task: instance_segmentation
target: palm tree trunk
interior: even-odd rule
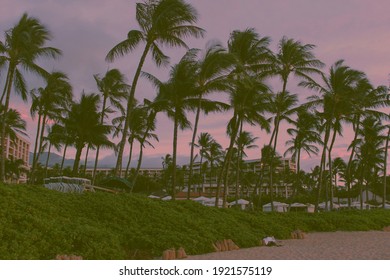
[[[202,94],[201,96],[200,94],[199,99],[198,106],[195,119],[193,132],[191,144],[190,160],[189,173],[188,180],[188,184],[187,199],[190,199],[190,194],[192,182],[193,163],[194,155],[194,151],[195,141],[197,133],[197,129],[199,121],[201,105]]]
[[[96,176],[96,172],[98,163],[100,149],[100,145],[98,145],[96,149],[95,161],[94,166],[92,177],[92,185],[94,184]],[[104,122],[104,117],[106,108],[107,96],[108,95],[104,94],[102,107],[101,116],[100,124],[102,125]]]
[[[354,157],[356,142],[358,136],[360,123],[360,116],[359,114],[356,118],[354,128],[355,126],[355,133],[353,141],[351,153],[348,162],[346,172],[346,180],[348,196],[348,206],[350,209],[351,205],[351,199],[350,194],[352,181],[351,170],[353,157]]]
[[[201,182],[201,188],[203,192],[203,172],[202,168],[203,166],[202,167],[203,161],[203,157],[201,154],[200,163],[200,167],[199,171]],[[199,190],[198,191],[199,193]]]
[[[333,145],[334,145],[337,133],[336,129],[335,131],[334,129],[330,146],[328,150],[328,154],[329,170],[329,176],[330,200],[330,210],[333,210],[333,178],[332,171],[333,173],[332,160],[332,153]]]
[[[76,153],[75,159],[74,162],[73,169],[72,171],[73,175],[77,175],[78,173],[79,166],[81,154],[83,149],[83,146],[81,145],[76,145],[77,148]]]
[[[138,161],[136,170],[134,176],[132,184],[132,191],[136,183],[141,166],[142,162],[143,154],[143,144],[145,140],[146,137],[145,136],[142,142],[140,142],[140,149]],[[146,136],[146,133],[145,134]]]
[[[122,161],[125,144],[126,143],[129,124],[129,116],[131,115],[132,109],[132,104],[134,99],[136,86],[144,63],[147,55],[151,46],[150,43],[147,43],[144,50],[139,62],[137,69],[134,76],[127,102],[127,108],[124,126],[123,129],[122,138],[120,142],[117,160],[116,165],[115,172],[114,172],[116,176],[121,173],[122,165]]]
[[[173,136],[173,157],[172,159],[173,163],[172,170],[173,168],[172,181],[172,200],[175,200],[176,184],[176,166],[177,148],[177,142],[178,126],[178,122],[177,109],[175,109],[174,131]]]
[[[34,147],[33,160],[31,172],[31,176],[30,181],[32,183],[34,183],[34,174],[36,166],[36,158],[38,145],[38,141],[41,127],[41,117],[42,117],[41,113],[39,113],[38,120],[36,135]]]
[[[62,174],[63,167],[65,158],[68,145],[66,142],[64,149],[63,155],[61,163],[60,172]]]
[[[7,88],[6,97],[3,114],[2,124],[1,137],[1,143],[2,143],[1,147],[2,151],[1,155],[1,163],[0,161],[1,167],[0,178],[1,182],[5,182],[5,162],[6,156],[7,150],[6,152],[6,147],[4,146],[6,137],[6,114],[8,110],[11,91],[12,86],[12,82],[15,70],[15,65],[14,67],[11,63],[9,66],[8,72],[10,73],[9,76],[8,84],[6,84]]]
[[[85,157],[84,164],[84,175],[86,174],[87,164],[88,156],[90,148],[90,144],[88,144]]]
[[[383,183],[383,199],[382,204],[384,210],[385,208],[386,202],[386,198],[387,192],[386,194],[387,188],[387,161],[389,144],[390,132],[390,126],[388,132],[386,139],[385,150],[384,163],[383,174],[384,178]]]
[[[238,143],[237,148],[237,152],[236,173],[236,180],[235,199],[237,202],[239,194],[238,188],[239,189],[240,171],[240,164],[242,160],[242,148],[243,150],[242,144],[240,147],[240,143]],[[240,126],[240,130],[239,135],[243,134],[242,133],[243,127],[243,123],[241,122]]]
[[[46,158],[45,169],[45,177],[47,177],[47,172],[49,160],[50,157],[51,147],[52,146],[51,143],[49,145],[47,159]]]
[[[47,115],[45,114],[43,114],[42,124],[41,127],[39,143],[38,153],[37,156],[36,160],[37,162],[40,156],[43,152],[43,143],[44,133],[46,122]]]
[[[326,160],[326,151],[329,139],[330,133],[330,124],[327,123],[326,126],[325,134],[324,139],[324,144],[321,158],[320,169],[319,179],[318,183],[317,194],[317,199],[315,207],[315,211],[318,211],[318,207],[321,196],[321,192],[323,181],[323,176]]]
[[[131,163],[132,155],[133,145],[134,139],[131,139],[133,140],[129,141],[130,146],[129,157],[126,168],[125,177],[126,179],[128,176],[129,168]]]
[[[225,170],[224,183],[223,202],[223,208],[226,208],[227,206],[227,198],[229,190],[228,186],[229,182],[229,174],[231,163],[231,158],[232,158],[234,142],[236,141],[237,136],[241,120],[237,120],[237,124],[234,126],[236,126],[232,132],[231,138],[226,160],[227,160],[227,162]]]
[[[222,167],[219,173],[219,175],[217,179],[216,198],[215,207],[218,207],[218,205],[220,190],[222,180],[224,177],[224,173],[229,160],[231,151],[234,143],[234,139],[232,139],[236,137],[233,137],[234,131],[232,131],[232,133],[229,146],[223,162]],[[237,118],[238,117],[236,111],[234,111],[233,120],[238,121]],[[224,186],[224,191],[225,192],[227,186]],[[225,193],[224,193],[224,197],[225,197]]]
[[[3,91],[0,101],[1,106],[3,104],[3,100],[6,94],[8,87],[9,77],[10,73],[11,72],[7,71],[7,74],[4,87]]]

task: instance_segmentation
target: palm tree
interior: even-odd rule
[[[389,144],[390,132],[390,128],[388,125],[388,132],[386,138],[385,145],[384,150],[385,148],[384,154],[385,152],[384,156],[383,175],[383,197],[382,206],[384,210],[386,206],[387,185],[387,164],[388,154]]]
[[[168,64],[169,58],[161,51],[161,46],[176,47],[187,47],[186,43],[182,39],[186,37],[200,37],[204,35],[204,30],[193,25],[197,20],[198,15],[196,11],[190,4],[186,3],[182,0],[146,0],[142,3],[136,3],[136,20],[141,30],[130,30],[126,39],[115,46],[106,56],[106,60],[111,61],[128,53],[133,51],[141,42],[145,44],[145,46],[132,81],[130,93],[128,97],[127,104],[126,116],[131,114],[132,107],[131,104],[135,96],[135,92],[138,80],[144,63],[147,56],[150,51],[152,52],[152,57],[157,66],[164,66]],[[120,142],[116,167],[116,174],[121,170],[122,158],[127,136],[129,121],[126,117],[122,137]]]
[[[353,108],[352,102],[356,88],[360,80],[364,77],[364,73],[353,69],[345,65],[343,60],[338,60],[331,68],[328,76],[322,75],[323,86],[314,81],[310,81],[300,82],[301,85],[318,91],[323,96],[321,97],[315,96],[310,98],[310,100],[307,105],[318,105],[322,107],[322,112],[316,112],[322,117],[323,121],[324,134],[323,147],[321,158],[318,192],[316,207],[318,207],[323,181],[323,175],[326,164],[326,151],[328,151],[330,177],[329,182],[332,187],[332,177],[331,154],[337,133],[341,134],[342,128],[341,121],[352,112]],[[330,135],[333,129],[333,136]]]
[[[223,158],[223,155],[222,146],[213,139],[212,139],[206,150],[204,150],[203,156],[205,160],[209,163],[210,167],[210,171],[209,178],[210,178],[209,182],[210,188],[212,185],[212,179],[217,177],[217,175],[215,171],[214,173],[214,168],[220,164]]]
[[[203,97],[213,92],[226,90],[228,86],[229,82],[226,76],[227,72],[231,67],[234,61],[233,56],[226,52],[226,50],[218,43],[213,42],[207,45],[203,55],[196,63],[197,67],[195,85],[197,89],[198,101],[195,118],[191,143],[190,162],[188,180],[188,188],[187,199],[189,199],[192,182],[192,177],[194,157],[194,150],[201,109],[206,114],[212,111],[213,108],[209,108],[203,101]],[[216,102],[211,106],[218,110],[226,108],[223,103],[219,103],[219,107],[215,108]]]
[[[306,81],[310,81],[313,79],[309,75],[322,73],[319,69],[325,65],[317,59],[316,59],[312,51],[316,47],[311,44],[303,44],[300,42],[284,37],[279,41],[278,52],[272,57],[272,72],[282,80],[282,88],[281,92],[277,93],[271,104],[271,111],[274,115],[273,120],[274,126],[269,145],[274,148],[276,153],[276,151],[279,129],[281,121],[286,120],[291,122],[290,117],[295,111],[295,107],[298,101],[297,95],[288,93],[287,88],[287,83],[290,75],[292,74],[301,79]],[[270,181],[270,188],[272,188],[273,181],[271,176]],[[271,201],[271,206],[273,210],[273,201]],[[273,172],[272,170],[269,175],[272,176]]]
[[[47,176],[47,172],[50,155],[52,146],[58,151],[61,149],[61,144],[64,132],[64,127],[58,124],[53,124],[52,126],[48,128],[48,133],[46,137],[44,137],[44,142],[45,140],[48,144],[48,152],[45,165],[45,176]]]
[[[214,140],[211,135],[207,132],[203,132],[205,133],[201,133],[198,137],[197,142],[194,146],[200,149],[199,152],[200,158],[199,169],[199,173],[201,180],[201,187],[203,191],[203,188],[204,178],[202,170],[203,163],[203,159],[207,150],[208,150],[210,146],[213,142]],[[188,193],[190,192],[191,184],[190,179],[188,182]],[[192,167],[190,162],[190,168]]]
[[[296,162],[297,166],[296,171],[296,175],[295,192],[300,185],[300,174],[301,152],[304,151],[309,156],[313,155],[311,154],[317,155],[319,151],[317,145],[322,143],[320,134],[318,132],[319,118],[307,111],[306,108],[303,107],[297,111],[297,120],[293,122],[296,128],[291,128],[287,129],[287,133],[293,138],[286,141],[287,150],[285,151],[284,156],[291,154],[292,158]]]
[[[82,151],[86,144],[93,143],[100,145],[112,146],[113,144],[108,140],[107,136],[111,130],[111,126],[99,124],[101,119],[98,110],[99,96],[95,94],[91,94],[87,95],[83,93],[79,103],[73,104],[68,117],[66,120],[68,130],[70,134],[74,136],[74,143],[76,150],[76,154],[73,169],[73,174],[77,174],[79,166],[80,158]]]
[[[10,107],[4,116],[4,106],[0,104],[0,114],[1,118],[5,120],[5,126],[4,130],[5,132],[5,139],[9,138],[10,141],[15,141],[17,138],[17,134],[23,135],[28,137],[28,136],[25,131],[26,131],[26,122],[18,111]],[[3,129],[3,123],[0,123],[0,128]]]
[[[361,209],[363,209],[363,181],[365,181],[366,189],[367,191],[370,186],[371,187],[374,182],[375,178],[379,178],[379,171],[383,169],[382,165],[384,161],[383,141],[385,140],[385,136],[381,135],[383,131],[386,127],[382,125],[381,121],[377,118],[370,116],[365,118],[362,122],[362,126],[360,132],[361,137],[357,139],[356,143],[357,147],[357,157],[359,161],[360,177],[359,175],[360,197]]]
[[[104,120],[108,113],[113,111],[108,106],[110,103],[114,108],[119,109],[123,116],[125,114],[124,109],[121,103],[127,96],[130,86],[125,83],[125,78],[123,74],[117,69],[112,69],[107,71],[104,77],[101,78],[98,74],[94,76],[99,92],[101,93],[103,97],[101,111],[101,115],[100,124],[103,125],[104,124]],[[92,180],[92,184],[94,182],[96,175],[96,170],[97,168],[100,149],[100,146],[97,146]]]
[[[350,146],[351,151],[348,162],[346,172],[346,179],[347,189],[350,190],[353,179],[351,169],[353,160],[355,155],[356,145],[356,141],[358,136],[360,132],[360,128],[362,123],[362,118],[369,116],[379,117],[382,119],[389,117],[378,109],[389,105],[389,99],[386,87],[382,86],[375,88],[373,86],[365,76],[358,83],[353,98],[352,104],[354,105],[351,112],[350,117],[350,121],[352,125],[354,132],[354,138]],[[348,201],[349,207],[351,203],[350,196],[349,197]]]
[[[151,147],[154,148],[154,146],[150,143],[149,139],[152,139],[158,142],[159,141],[158,136],[154,133],[153,132],[156,128],[156,117],[157,111],[153,108],[153,104],[149,101],[145,99],[144,102],[144,108],[147,112],[146,119],[146,127],[142,137],[139,141],[140,145],[140,149],[138,161],[136,170],[133,179],[133,186],[135,186],[139,172],[141,167],[143,155],[143,150],[146,144]]]
[[[72,88],[68,81],[68,77],[63,72],[53,72],[48,76],[46,88],[33,89],[31,92],[32,102],[30,112],[33,118],[38,114],[38,122],[35,141],[32,167],[31,174],[31,181],[33,181],[33,177],[36,165],[40,156],[43,151],[43,143],[45,126],[49,120],[60,121],[64,112],[68,109],[72,100]]]
[[[173,132],[173,147],[172,162],[173,166],[172,181],[172,198],[175,199],[176,177],[177,140],[178,129],[184,130],[184,129],[192,127],[186,116],[186,111],[195,108],[198,101],[195,94],[194,79],[195,68],[192,60],[187,58],[190,53],[187,53],[180,61],[179,63],[172,67],[170,74],[170,78],[166,83],[157,82],[159,86],[159,93],[155,100],[155,104],[164,111],[165,111],[168,117],[172,119],[174,123]],[[157,79],[153,79],[156,83]]]
[[[11,92],[13,87],[16,92],[20,94],[23,100],[27,100],[27,94],[26,83],[19,68],[21,67],[26,70],[44,77],[48,74],[46,71],[36,64],[37,59],[46,57],[55,58],[61,54],[60,50],[50,47],[45,46],[46,42],[51,39],[51,35],[47,28],[36,18],[30,17],[25,13],[14,27],[5,32],[5,41],[0,43],[0,68],[8,64],[8,67],[4,89],[1,99],[1,103],[4,104],[4,111],[8,111]],[[5,154],[5,150],[2,148],[1,159],[0,181],[4,181]],[[1,139],[5,139],[5,120],[3,119],[3,129],[1,132]]]
[[[253,149],[259,147],[253,143],[259,138],[257,137],[253,137],[251,133],[246,131],[242,131],[242,127],[239,129],[241,130],[236,140],[237,151],[236,174],[236,200],[238,199],[239,193],[240,175],[241,169],[241,165],[244,155],[246,158],[247,154],[245,152],[246,149]]]
[[[267,36],[262,38],[252,29],[247,29],[243,31],[232,31],[228,44],[228,52],[234,56],[235,62],[233,70],[230,75],[233,85],[229,88],[230,100],[230,106],[233,111],[233,116],[230,120],[228,126],[228,135],[230,135],[230,141],[220,173],[217,182],[216,205],[218,207],[218,202],[222,180],[224,180],[224,192],[223,200],[226,207],[228,175],[233,151],[233,147],[241,125],[246,122],[252,125],[259,124],[262,128],[269,129],[269,123],[262,114],[267,111],[267,105],[269,98],[267,94],[269,88],[263,83],[264,76],[259,74],[261,71],[269,69],[270,52],[268,48],[270,40]]]

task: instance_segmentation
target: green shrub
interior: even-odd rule
[[[390,212],[381,210],[329,212],[315,214],[301,213],[267,213],[251,211],[237,211],[237,209],[217,209],[213,207],[206,207],[192,201],[162,201],[149,199],[139,194],[125,194],[93,193],[77,194],[61,193],[36,186],[14,185],[0,185],[0,240],[0,255],[2,259],[54,259],[58,254],[67,255],[79,255],[86,259],[149,259],[159,257],[165,249],[183,247],[188,254],[200,254],[214,251],[212,244],[218,240],[231,239],[240,247],[257,246],[262,238],[272,235],[280,239],[289,238],[292,230],[300,229],[308,232],[325,231],[379,230],[390,224]]]

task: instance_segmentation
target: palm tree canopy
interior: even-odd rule
[[[93,76],[96,82],[99,91],[103,96],[103,103],[108,99],[114,107],[119,109],[122,114],[126,113],[125,112],[124,108],[121,101],[122,101],[127,97],[130,87],[126,82],[125,76],[117,69],[112,69],[107,71],[103,78],[98,74]],[[105,118],[107,109],[104,103],[102,110],[104,110],[103,115]]]
[[[324,67],[324,63],[319,60],[315,58],[313,51],[316,45],[308,44],[303,44],[299,41],[293,40],[295,39],[290,39],[284,36],[280,41],[278,47],[278,52],[273,56],[272,60],[273,70],[272,68],[273,73],[279,76],[284,84],[283,92],[285,89],[285,85],[290,74],[292,73],[296,76],[303,79],[309,81],[313,79],[309,75],[316,74],[321,74],[320,68]]]
[[[186,44],[181,38],[192,37],[198,38],[203,36],[204,30],[193,25],[198,20],[198,15],[196,11],[191,5],[186,3],[182,0],[147,0],[136,4],[136,19],[139,26],[140,30],[133,30],[129,31],[126,39],[115,46],[107,55],[106,60],[111,62],[116,58],[124,55],[132,51],[142,42],[146,43],[151,49],[153,59],[158,66],[165,65],[169,62],[169,58],[161,50],[161,46],[174,47],[180,46],[188,48]]]
[[[20,113],[17,110],[10,108],[5,115],[5,125],[6,123],[5,132],[6,136],[8,136],[11,141],[12,141],[16,140],[17,134],[21,134],[22,135],[27,136],[26,131],[25,133],[26,127],[26,121],[22,118]],[[1,118],[4,118],[4,106],[0,105],[0,114]],[[3,122],[0,122],[0,130],[2,126]]]
[[[14,27],[5,32],[5,39],[4,43],[0,42],[0,68],[8,62],[9,66],[9,71],[15,71],[14,79],[12,82],[16,92],[20,94],[23,100],[27,100],[27,93],[25,80],[17,67],[18,65],[22,66],[24,70],[37,74],[40,76],[47,77],[47,72],[35,63],[36,59],[47,57],[52,58],[56,58],[61,54],[61,50],[51,47],[46,47],[45,44],[52,37],[49,31],[37,18],[31,17],[25,12]]]

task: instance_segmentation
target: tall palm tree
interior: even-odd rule
[[[254,29],[247,29],[243,31],[236,30],[231,33],[228,43],[228,52],[234,56],[235,61],[233,69],[230,75],[233,85],[229,90],[230,98],[230,105],[233,112],[233,116],[230,120],[228,126],[228,135],[230,135],[230,142],[226,152],[224,161],[217,180],[216,206],[218,206],[218,202],[222,180],[224,181],[224,192],[223,200],[224,208],[226,205],[228,175],[235,141],[242,123],[246,122],[252,125],[259,124],[262,128],[269,129],[269,124],[262,114],[268,109],[267,105],[269,98],[267,94],[268,88],[263,82],[264,78],[262,71],[270,70],[270,51],[268,47],[270,40],[268,37],[261,37],[256,33]]]
[[[89,143],[97,143],[102,146],[103,145],[111,146],[112,144],[107,137],[111,130],[110,126],[100,124],[100,113],[98,112],[99,96],[95,94],[91,94],[87,95],[83,93],[79,103],[74,103],[66,121],[69,133],[74,136],[74,144],[76,149],[76,153],[73,168],[73,174],[77,174],[79,166],[80,158],[83,148]]]
[[[161,111],[165,111],[168,117],[172,119],[174,123],[173,132],[173,143],[172,164],[173,168],[172,179],[172,198],[175,199],[176,181],[176,169],[177,147],[177,143],[178,129],[184,130],[184,129],[192,127],[186,116],[186,111],[191,110],[196,107],[198,101],[195,94],[194,79],[195,68],[191,59],[187,59],[189,54],[188,52],[180,61],[180,62],[171,68],[170,75],[170,79],[164,83],[159,83],[159,90],[158,95],[155,100],[156,105],[162,109]]]
[[[388,118],[388,115],[379,110],[384,107],[389,105],[389,99],[388,92],[386,87],[382,86],[375,88],[373,86],[365,76],[357,84],[353,98],[352,104],[354,105],[350,114],[350,122],[352,123],[352,127],[354,131],[354,138],[350,146],[351,151],[347,165],[346,174],[346,179],[347,189],[350,190],[353,179],[353,173],[351,172],[352,164],[355,155],[356,145],[357,138],[360,132],[360,128],[362,124],[362,118],[370,116],[379,117],[382,119]],[[350,196],[348,196],[348,204],[350,207],[351,201]]]
[[[197,68],[196,73],[195,85],[197,89],[198,101],[195,118],[191,143],[190,162],[188,180],[188,188],[187,199],[189,199],[192,182],[192,177],[194,157],[194,151],[195,143],[201,110],[206,114],[207,114],[212,110],[203,104],[203,97],[213,92],[226,90],[229,84],[226,74],[230,69],[234,61],[234,57],[230,54],[218,43],[212,42],[207,45],[203,55],[196,63]],[[224,108],[224,104],[220,103],[221,109]],[[212,105],[215,109],[215,104]]]
[[[100,124],[103,125],[108,112],[112,112],[112,109],[109,108],[109,104],[110,105],[117,109],[124,115],[125,111],[121,103],[127,97],[130,86],[126,84],[124,75],[117,69],[108,70],[102,79],[98,74],[94,75],[95,80],[99,91],[103,96],[101,109],[101,113]],[[96,151],[92,182],[93,183],[95,179],[96,175],[96,170],[97,168],[100,149],[100,146],[96,146]]]
[[[5,32],[5,41],[0,43],[0,68],[6,65],[8,66],[5,84],[3,94],[1,98],[1,103],[4,104],[4,110],[8,111],[11,92],[12,88],[21,95],[23,100],[27,100],[27,94],[26,83],[20,68],[39,75],[45,77],[48,73],[36,63],[38,59],[47,57],[52,58],[58,57],[61,53],[58,49],[45,46],[46,42],[51,39],[51,35],[47,28],[36,18],[30,17],[25,13],[14,27]],[[4,171],[5,151],[3,148],[1,155],[0,181],[4,181]],[[1,141],[5,140],[5,120],[3,119],[3,129],[1,132]]]
[[[290,121],[290,117],[295,111],[295,107],[298,101],[297,95],[291,94],[287,91],[287,86],[288,80],[291,74],[306,81],[312,80],[311,75],[321,73],[320,69],[325,65],[320,60],[316,59],[313,50],[315,46],[311,44],[303,44],[299,41],[297,41],[283,37],[279,43],[277,53],[273,55],[272,62],[272,70],[273,74],[279,77],[282,82],[282,88],[281,92],[277,93],[271,104],[271,111],[274,115],[273,120],[274,126],[269,145],[274,148],[276,153],[277,141],[281,121],[285,120]],[[270,173],[270,186],[272,189],[273,179],[272,181],[273,170]],[[271,206],[273,210],[273,201],[271,201]]]
[[[112,48],[106,56],[106,60],[111,61],[115,59],[131,52],[141,43],[145,44],[141,57],[134,75],[129,96],[127,102],[126,116],[130,116],[132,108],[131,104],[134,98],[138,80],[144,63],[147,56],[150,51],[152,52],[152,57],[157,66],[164,66],[168,64],[169,58],[161,51],[161,46],[176,47],[188,47],[182,38],[193,37],[197,38],[203,36],[204,30],[194,25],[198,17],[196,10],[189,4],[181,0],[146,0],[142,3],[136,3],[136,19],[140,29],[129,31],[126,39]],[[127,138],[129,120],[125,118],[124,128],[119,148],[116,166],[116,173],[120,172],[124,148]]]
[[[362,122],[362,126],[360,132],[360,138],[358,138],[356,143],[357,147],[357,157],[359,161],[360,173],[359,178],[361,210],[363,205],[363,185],[365,182],[365,187],[367,191],[371,187],[376,178],[380,177],[378,173],[382,170],[383,166],[384,158],[383,143],[386,137],[381,134],[386,127],[381,123],[380,119],[370,116],[365,118]]]
[[[330,68],[329,75],[322,74],[322,80],[323,86],[313,80],[301,82],[301,85],[317,91],[322,95],[321,97],[315,96],[310,98],[310,100],[306,105],[316,105],[322,107],[322,112],[316,112],[322,116],[324,132],[323,148],[321,157],[319,181],[318,182],[318,191],[316,207],[318,207],[323,181],[323,176],[326,163],[326,151],[328,151],[328,159],[330,159],[334,142],[336,138],[336,133],[341,133],[342,130],[341,121],[352,112],[353,108],[352,102],[356,88],[360,80],[364,77],[364,73],[353,69],[345,65],[343,60],[339,60]],[[329,180],[330,186],[332,186],[332,171],[331,160],[329,166],[330,179]]]
[[[43,143],[45,127],[49,120],[54,121],[60,121],[64,114],[68,109],[72,101],[72,87],[69,82],[67,75],[61,72],[53,72],[49,74],[45,88],[34,89],[31,91],[32,103],[30,110],[33,119],[37,113],[38,115],[38,122],[35,141],[32,167],[31,174],[31,181],[33,181],[35,168],[40,155],[43,151]]]
[[[234,144],[238,136],[240,128],[245,123],[252,125],[260,125],[261,128],[269,132],[269,123],[267,119],[264,115],[268,108],[269,102],[269,96],[266,92],[267,88],[262,81],[252,78],[244,80],[238,81],[235,89],[231,92],[230,103],[233,111],[233,115],[228,124],[227,134],[230,136],[230,141],[220,173],[217,184],[217,198],[219,195],[219,191],[222,180],[224,181],[223,202],[224,207],[226,207],[226,203],[228,190],[228,178],[232,156],[233,154]]]

